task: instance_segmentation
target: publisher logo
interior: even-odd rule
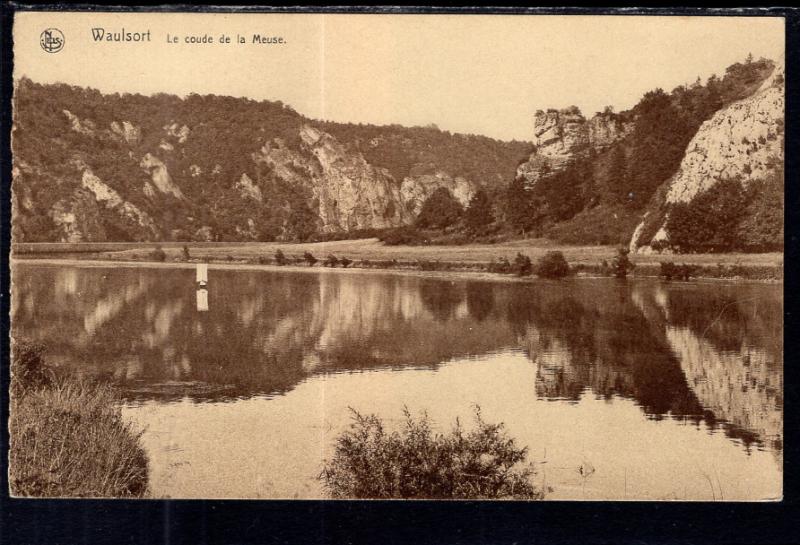
[[[56,53],[63,49],[65,40],[63,33],[59,30],[55,28],[48,28],[41,33],[40,38],[40,45],[47,53]]]

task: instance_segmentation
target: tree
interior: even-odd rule
[[[313,255],[311,252],[306,251],[303,257],[309,266],[313,266],[317,261],[317,260]]]
[[[739,179],[720,180],[709,189],[699,194],[691,202],[675,204],[670,211],[666,226],[671,245],[682,252],[713,251],[719,252],[737,249],[740,244],[738,226],[746,214],[747,202],[747,195]]]
[[[610,162],[607,175],[609,192],[614,200],[621,203],[624,202],[628,193],[628,184],[626,158],[622,145],[615,145],[611,152]]]
[[[630,270],[634,268],[635,266],[628,257],[629,253],[629,249],[625,248],[619,248],[617,255],[613,259],[611,265],[612,270],[616,278],[625,278]]]
[[[505,195],[505,209],[506,221],[518,232],[525,234],[535,226],[536,220],[530,193],[525,187],[524,178],[518,177],[508,185]]]
[[[514,267],[516,272],[518,276],[528,276],[532,274],[532,263],[529,257],[521,253],[518,253],[515,259],[514,263]]]
[[[492,204],[487,194],[483,189],[479,189],[470,200],[467,208],[465,212],[465,222],[467,226],[473,229],[477,229],[493,222],[494,218],[492,208]]]
[[[562,252],[558,251],[549,251],[537,261],[536,272],[537,276],[544,278],[561,278],[566,277],[569,273],[569,266]]]
[[[448,189],[441,187],[433,192],[424,203],[416,221],[416,225],[423,228],[444,228],[453,224],[459,220],[463,213],[463,208],[453,196]]]
[[[277,249],[275,253],[275,261],[277,265],[282,266],[286,264],[287,260],[285,255],[282,251],[281,249]]]

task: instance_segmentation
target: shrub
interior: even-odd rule
[[[612,259],[611,268],[616,278],[625,278],[628,274],[635,266],[628,257],[629,249],[625,248],[620,248],[617,255]]]
[[[345,257],[344,257],[340,259],[340,262],[343,268],[345,268],[349,267],[350,264],[352,264],[352,260],[349,259]]]
[[[277,249],[275,253],[275,263],[280,266],[282,266],[286,264],[287,263],[287,259],[281,249]]]
[[[506,257],[502,257],[495,261],[491,262],[488,266],[488,271],[494,273],[504,274],[508,274],[512,272],[512,267],[510,263]]]
[[[532,263],[529,257],[521,253],[518,253],[515,259],[514,264],[514,272],[519,276],[528,276],[532,274]]]
[[[339,262],[338,258],[334,255],[330,253],[324,262],[323,265],[327,267],[336,267]]]
[[[309,266],[313,266],[317,261],[317,259],[315,258],[311,252],[307,251],[305,252],[304,253],[303,258]]]
[[[166,259],[166,254],[164,250],[158,245],[154,250],[150,252],[149,256],[153,261],[164,262]]]
[[[379,238],[385,245],[418,245],[427,243],[427,240],[424,235],[412,227],[402,227],[394,229],[390,229],[382,233]]]
[[[534,471],[530,465],[525,465],[528,448],[518,448],[513,439],[507,437],[502,424],[488,424],[482,420],[480,410],[476,409],[476,428],[466,433],[458,420],[449,434],[434,433],[426,414],[417,420],[405,409],[405,426],[399,431],[387,433],[381,420],[374,415],[364,416],[355,411],[352,425],[336,439],[335,455],[327,461],[320,476],[330,496],[334,498],[443,498],[466,499],[492,498],[543,499],[544,492],[536,488],[531,481]]]
[[[140,442],[140,437],[123,418],[113,389],[109,386],[68,379],[64,379],[50,386],[12,398],[9,426],[11,436],[9,458],[9,482],[11,493],[20,496],[53,497],[142,497],[147,493],[148,461]]]
[[[687,281],[692,277],[697,275],[698,271],[698,266],[687,264],[680,264],[680,265],[670,262],[660,262],[660,276],[664,277],[668,281],[673,279]],[[717,269],[721,268],[718,264]]]
[[[568,275],[570,271],[569,266],[562,252],[558,251],[549,251],[537,261],[536,272],[537,276],[544,278],[562,278]]]
[[[669,245],[666,240],[661,239],[650,242],[650,246],[653,251],[660,253],[667,249],[668,249]]]
[[[24,395],[26,391],[42,388],[50,385],[53,379],[52,372],[46,367],[44,359],[44,348],[42,344],[26,341],[12,340],[11,392],[16,395]]]

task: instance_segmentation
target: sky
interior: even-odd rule
[[[480,134],[502,139],[531,140],[534,111],[576,105],[588,116],[610,104],[617,112],[634,106],[646,91],[659,87],[667,91],[715,73],[721,76],[728,65],[743,61],[748,54],[775,59],[784,58],[784,19],[772,17],[700,17],[477,15],[236,14],[170,14],[26,12],[16,14],[14,32],[15,78],[26,76],[40,83],[60,82],[98,89],[102,92],[212,94],[282,101],[308,117],[335,121],[414,126],[433,124],[453,132]],[[93,41],[92,27],[115,32],[150,32],[150,41],[126,42]],[[65,38],[63,49],[49,54],[40,45],[40,36],[46,28],[57,28]],[[284,39],[280,44],[252,43],[253,34]],[[214,37],[215,43],[185,43],[187,37]],[[231,43],[218,43],[221,34],[231,37]],[[239,45],[237,35],[247,41]]]

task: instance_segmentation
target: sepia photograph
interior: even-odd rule
[[[430,13],[242,13],[17,11],[13,21],[8,495],[27,498],[625,501],[780,502],[784,492],[784,241],[785,19],[777,16],[579,15]]]

